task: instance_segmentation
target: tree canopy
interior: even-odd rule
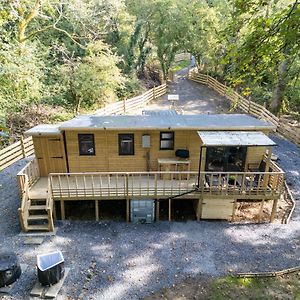
[[[295,0],[253,0],[249,1],[235,0],[152,0],[145,1],[135,0],[22,0],[1,0],[0,7],[0,119],[1,128],[9,127],[7,116],[33,105],[49,105],[53,107],[61,107],[68,112],[77,113],[103,106],[107,103],[141,92],[142,86],[148,87],[151,70],[158,68],[166,79],[176,54],[186,50],[195,56],[199,70],[210,74],[233,86],[246,96],[257,102],[264,103],[275,113],[295,112],[299,114],[300,106],[300,59],[299,55],[300,19],[300,9],[299,2]],[[154,81],[152,85],[159,83]]]

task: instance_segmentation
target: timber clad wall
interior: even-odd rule
[[[199,158],[200,152],[200,140],[197,131],[190,131],[178,130],[174,131],[175,135],[175,143],[174,150],[160,150],[160,131],[105,131],[66,131],[65,135],[68,155],[69,172],[121,172],[150,171],[157,171],[158,167],[157,158],[174,158],[176,149],[187,149],[190,151],[191,171],[198,171]],[[79,156],[78,133],[93,133],[95,141],[95,156]],[[121,133],[134,133],[134,155],[119,155],[118,136]],[[246,167],[249,163],[259,165],[266,150],[266,147],[249,147],[246,159]],[[149,133],[151,148],[142,148],[142,136]],[[147,152],[149,152],[150,164],[150,170],[147,170]]]
[[[160,150],[160,131],[132,131],[82,131],[78,132],[72,131],[66,131],[66,139],[69,168],[69,172],[92,172],[101,171],[105,172],[124,171],[132,172],[137,171],[147,171],[147,152],[149,152],[150,162],[150,171],[155,171],[158,169],[157,158],[171,158],[175,157],[175,151],[180,148],[190,150],[191,170],[197,171],[198,165],[200,146],[200,141],[196,131],[192,132],[188,131],[175,131],[175,145],[174,150]],[[96,156],[80,156],[78,146],[78,133],[94,133]],[[122,133],[134,133],[134,156],[130,155],[127,156],[119,155],[118,142],[118,134]],[[142,148],[142,136],[149,133],[151,148]]]

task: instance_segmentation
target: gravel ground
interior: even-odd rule
[[[166,110],[171,107],[171,103],[167,100],[168,94],[179,94],[179,99],[178,103],[175,103],[175,109],[180,112],[184,114],[188,114],[213,113],[221,113],[228,112],[230,105],[229,101],[224,97],[220,96],[218,93],[213,90],[208,88],[205,86],[189,80],[185,77],[189,68],[184,68],[178,72],[175,76],[175,82],[168,85],[168,92],[156,101],[151,103],[147,106],[137,110],[130,113],[133,114],[141,114],[143,110],[159,110],[163,109]]]
[[[28,268],[12,291],[12,295],[3,297],[3,299],[29,299],[29,293],[35,281],[36,254],[58,249],[63,251],[67,267],[72,268],[60,293],[60,299],[139,299],[156,291],[181,281],[185,278],[198,275],[217,276],[230,272],[264,271],[292,267],[300,264],[300,212],[298,206],[289,225],[273,224],[230,224],[226,222],[162,222],[146,225],[138,225],[122,222],[94,222],[74,221],[56,222],[57,236],[46,237],[41,245],[24,245],[25,236],[20,236],[17,211],[19,204],[16,175],[27,161],[23,160],[0,172],[0,241],[1,249],[11,249],[17,253],[21,262],[27,264]],[[299,148],[284,139],[273,136],[279,146],[273,150],[280,158],[279,163],[287,173],[287,180],[297,201],[300,202],[300,178],[299,173],[300,159]]]

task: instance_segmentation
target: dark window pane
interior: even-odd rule
[[[119,134],[119,155],[134,155],[134,135],[132,134]]]
[[[173,150],[174,148],[174,132],[161,132],[160,135],[160,150]]]
[[[78,134],[79,150],[79,154],[82,155],[95,155],[94,134]]]
[[[247,149],[246,147],[208,147],[206,155],[206,165],[205,169],[208,171],[243,171],[244,167]]]

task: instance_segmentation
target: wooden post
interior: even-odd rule
[[[123,99],[123,112],[125,115],[126,111],[126,101],[127,100]]]
[[[53,205],[52,212],[54,221],[55,220],[57,220],[57,216],[56,209],[55,200],[53,200]]]
[[[202,212],[202,203],[203,195],[201,195],[198,201],[196,215],[197,221],[200,221],[201,216]]]
[[[168,220],[171,221],[171,201],[173,200],[169,199],[168,202],[169,200],[168,213]]]
[[[97,200],[95,200],[95,217],[96,221],[99,221],[99,201]]]
[[[127,196],[126,203],[126,222],[130,222],[130,200]]]
[[[26,153],[25,149],[24,140],[23,136],[21,136],[21,141],[20,139],[21,144],[21,148],[23,157],[24,159],[26,157]]]
[[[268,153],[267,160],[266,158],[265,172],[269,172],[270,164],[271,157],[272,153],[272,147],[267,147]],[[269,174],[265,174],[264,177],[263,187],[267,187],[268,186]]]
[[[153,90],[153,100],[155,100],[156,99],[155,94],[155,85],[152,90]]]
[[[61,215],[61,219],[64,220],[65,220],[65,209],[64,200],[60,200]]]
[[[235,220],[235,216],[237,203],[237,199],[235,199],[233,204],[232,219],[231,221],[234,222]]]
[[[158,223],[159,219],[159,214],[160,206],[159,199],[156,199],[156,220]]]
[[[277,207],[278,199],[274,199],[273,202],[272,210],[270,220],[271,223],[273,223],[277,212]]]
[[[261,202],[259,213],[259,222],[261,222],[262,221],[263,209],[265,199],[264,201],[264,198]]]

